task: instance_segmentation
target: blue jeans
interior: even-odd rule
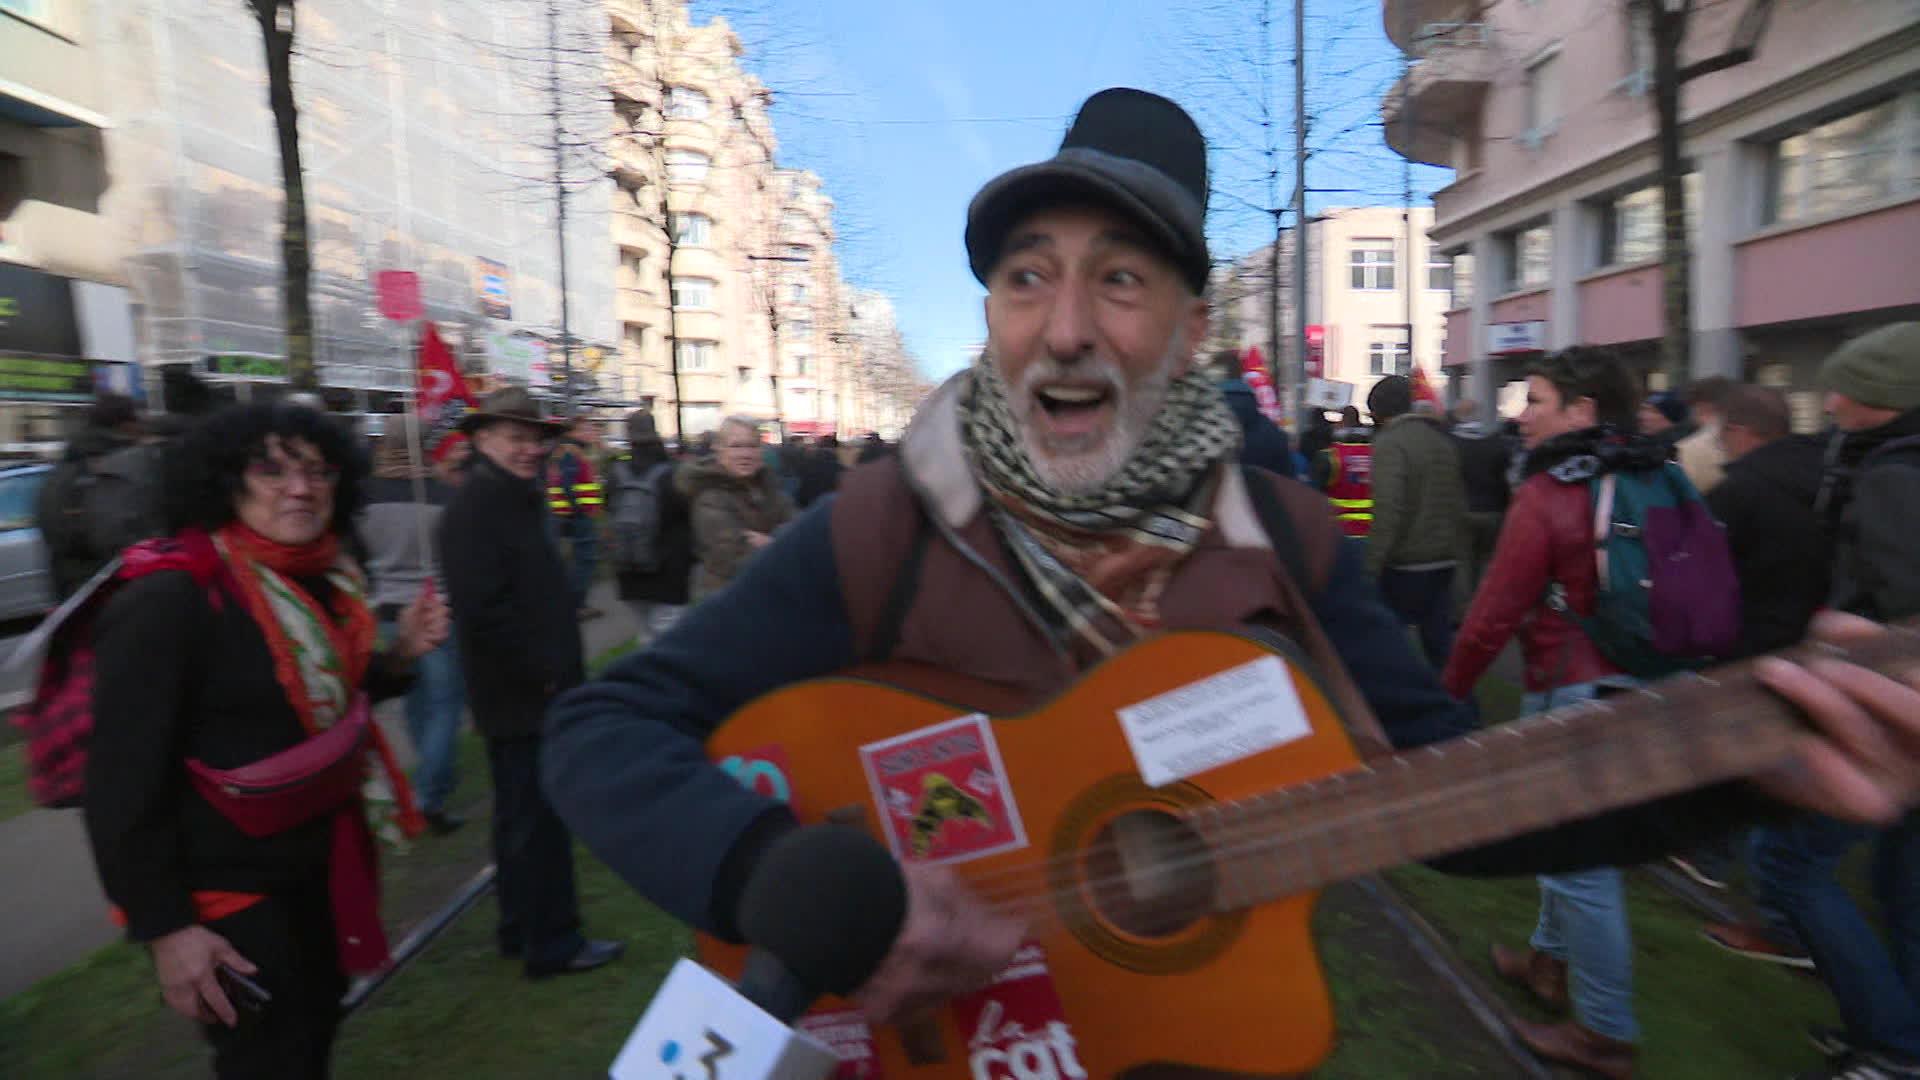
[[[1753,848],[1756,888],[1762,900],[1784,912],[1834,995],[1851,1040],[1858,1046],[1920,1061],[1920,813],[1913,813],[1891,828],[1878,830],[1805,814],[1788,825],[1760,829]],[[1857,844],[1871,837],[1875,843],[1871,881],[1889,932],[1884,945],[1834,873],[1839,863]]]
[[[599,537],[597,519],[582,514],[564,520],[561,527],[569,547],[569,582],[574,595],[576,609],[585,608],[595,578]]]
[[[1418,633],[1429,664],[1437,671],[1445,667],[1451,652],[1455,630],[1452,611],[1455,568],[1448,566],[1436,569],[1418,570],[1383,569],[1379,583],[1384,600],[1406,625],[1413,626]]]
[[[419,808],[424,813],[441,813],[458,782],[455,747],[466,705],[464,678],[456,639],[451,635],[441,647],[415,661],[415,681],[406,698],[405,713],[409,735],[418,756],[411,778]]]
[[[1595,1033],[1625,1042],[1637,1042],[1639,1032],[1633,1006],[1632,942],[1625,905],[1621,871],[1616,868],[1604,867],[1563,874],[1538,876],[1541,899],[1538,923],[1530,943],[1534,949],[1568,963],[1568,988],[1577,1022]],[[1599,684],[1589,683],[1564,687],[1548,693],[1529,693],[1523,698],[1522,713],[1527,715],[1594,697]]]

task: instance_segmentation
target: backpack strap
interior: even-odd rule
[[[914,499],[913,535],[908,550],[891,584],[865,660],[869,663],[882,663],[890,659],[894,649],[898,644],[905,621],[917,592],[922,565],[931,537],[925,512],[918,499]]]
[[[1266,471],[1254,466],[1241,464],[1240,471],[1255,512],[1277,557],[1304,595],[1313,595],[1314,583],[1309,576],[1304,549],[1292,516],[1282,504]]]

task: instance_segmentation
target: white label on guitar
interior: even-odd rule
[[[1145,783],[1156,788],[1310,735],[1312,728],[1284,662],[1269,655],[1116,711]]]

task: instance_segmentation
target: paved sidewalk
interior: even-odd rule
[[[0,998],[8,997],[73,964],[118,937],[96,877],[85,836],[81,812],[37,810],[0,823],[0,933]],[[607,614],[582,626],[588,660],[633,637],[636,628],[627,607],[618,601],[613,585],[603,582],[594,590],[593,604]],[[412,753],[396,701],[381,708],[379,719],[405,764],[411,765]],[[465,779],[467,784],[486,784],[484,775]]]

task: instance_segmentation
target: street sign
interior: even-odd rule
[[[1547,322],[1543,320],[1519,322],[1493,323],[1487,327],[1488,339],[1488,352],[1493,355],[1507,355],[1545,350]]]
[[[409,321],[421,318],[423,311],[418,274],[408,271],[386,270],[376,274],[376,287],[378,307],[383,317],[395,321]]]

